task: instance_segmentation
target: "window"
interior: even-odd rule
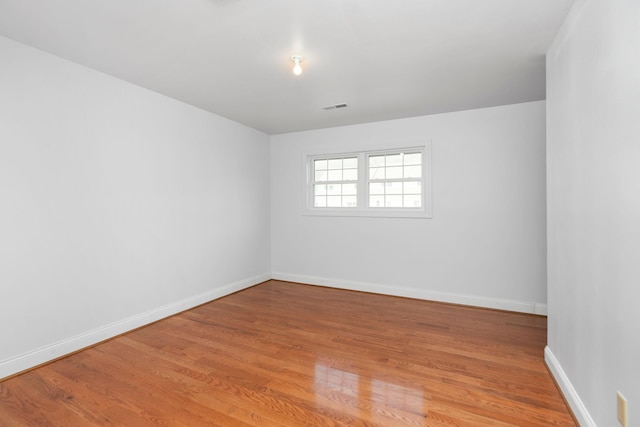
[[[395,152],[384,154],[368,155],[368,207],[373,208],[422,208],[422,152],[416,152]]]
[[[307,179],[305,185],[305,206],[304,213],[310,215],[406,217],[431,218],[430,157],[430,146],[425,145],[421,147],[368,152],[305,156],[305,167],[307,171]]]
[[[355,208],[357,205],[358,157],[351,157],[329,158],[313,159],[313,206],[316,208]]]

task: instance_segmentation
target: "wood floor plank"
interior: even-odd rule
[[[496,427],[577,426],[543,362],[543,352],[546,341],[546,321],[544,317],[310,286],[276,281],[269,281],[134,331],[0,383],[0,426],[239,426],[361,426]]]

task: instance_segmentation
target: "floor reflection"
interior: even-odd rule
[[[396,418],[399,414],[401,418],[421,418],[424,413],[424,398],[422,390],[372,377],[367,376],[330,366],[325,362],[318,361],[315,365],[314,385],[316,402],[319,406],[335,409],[381,425],[395,425],[394,421],[400,421]]]
[[[402,410],[409,413],[418,414],[423,414],[423,391],[376,379],[371,379],[371,400],[379,405],[386,407],[391,407]]]
[[[357,397],[359,393],[358,391],[359,385],[359,376],[356,374],[342,370],[330,367],[322,363],[317,362],[315,366],[315,370],[314,383],[316,391],[316,396],[321,396],[331,391],[336,391],[345,394],[345,395]]]

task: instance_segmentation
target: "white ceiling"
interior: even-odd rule
[[[573,0],[0,0],[0,34],[269,133],[273,134],[538,100],[545,99],[544,55]],[[295,54],[303,55],[303,75],[294,77],[289,57]],[[345,102],[350,107],[326,112],[320,107]]]

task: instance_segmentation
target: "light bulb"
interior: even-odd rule
[[[295,75],[300,75],[302,72],[302,68],[300,64],[302,57],[298,56],[295,56],[291,57],[291,59],[294,63],[293,72]]]

